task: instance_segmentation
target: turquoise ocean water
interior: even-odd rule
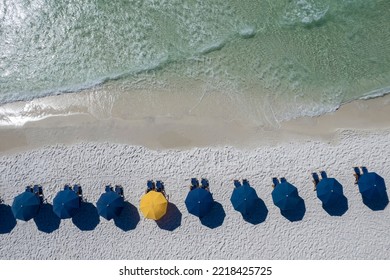
[[[144,89],[175,80],[195,80],[204,84],[208,91],[218,90],[226,93],[226,98],[246,98],[259,95],[262,104],[268,104],[278,111],[289,109],[287,114],[279,118],[286,119],[304,115],[316,115],[333,110],[343,103],[356,99],[380,95],[390,92],[390,0],[241,0],[121,0],[115,1],[93,0],[62,1],[46,0],[0,0],[0,104],[46,96],[78,91],[111,82],[111,90],[115,91],[115,84],[120,88],[137,88],[141,79]]]

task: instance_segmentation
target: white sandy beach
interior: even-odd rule
[[[390,207],[379,210],[364,204],[354,180],[352,167],[362,165],[382,176],[388,185],[390,181],[389,160],[390,156],[389,101],[386,97],[347,105],[347,112],[342,108],[335,113],[318,118],[302,119],[282,124],[282,130],[271,131],[260,141],[238,141],[246,135],[233,133],[221,138],[207,136],[207,129],[202,131],[203,140],[193,140],[184,145],[168,129],[167,149],[163,141],[149,140],[141,123],[138,131],[134,126],[124,130],[117,122],[105,127],[112,133],[117,132],[117,141],[105,137],[97,138],[103,128],[87,122],[77,122],[71,117],[44,120],[40,123],[31,123],[17,129],[4,128],[1,133],[3,137],[0,161],[0,193],[4,202],[0,228],[0,259],[390,259]],[[4,205],[11,205],[14,197],[25,189],[26,184],[42,183],[48,204],[34,220],[14,224],[10,216],[10,209]],[[335,177],[343,186],[348,206],[337,213],[325,211],[313,190],[310,173],[324,169],[330,177]],[[138,207],[148,179],[163,180],[172,204],[164,218],[157,223],[143,218]],[[216,203],[211,213],[202,220],[189,214],[184,203],[191,177],[207,177]],[[61,221],[52,214],[50,206],[55,195],[67,183],[78,183],[82,185],[87,202],[73,219]],[[271,200],[271,180],[273,176],[284,177],[297,187],[305,205],[297,215],[283,216]],[[107,183],[121,184],[124,188],[127,205],[118,221],[107,221],[97,215],[95,204]],[[235,178],[247,178],[264,203],[258,207],[255,214],[246,220],[231,205],[230,198]],[[378,116],[379,122],[360,122],[368,116]],[[141,135],[124,140],[126,135],[131,135],[132,128]],[[170,126],[179,130],[183,127],[177,124]],[[147,147],[139,146],[143,138]],[[257,132],[251,136],[257,139]]]

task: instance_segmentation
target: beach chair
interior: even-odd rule
[[[65,184],[64,186],[64,190],[72,190],[71,186],[69,184]]]
[[[234,180],[234,186],[237,188],[242,186],[239,180]]]
[[[279,182],[278,178],[274,177],[272,178],[273,186],[272,184],[273,188],[277,186],[277,185],[281,183]]]
[[[325,171],[321,171],[320,174],[322,179],[327,178],[328,178],[327,175],[327,173]]]
[[[80,185],[76,184],[73,186],[73,190],[79,197],[79,205],[81,205],[81,204],[84,200],[83,201],[82,188]],[[72,187],[69,188],[72,190]]]
[[[165,191],[164,187],[164,183],[161,181],[156,181],[156,191],[160,192],[164,192]]]
[[[106,185],[105,188],[105,192],[108,192],[113,191],[113,187],[112,189],[111,185]]]
[[[191,190],[199,187],[199,183],[198,179],[194,178],[191,178],[191,186],[190,188]]]
[[[73,189],[76,193],[77,194],[81,197],[82,195],[82,189],[80,185],[76,184],[73,186]]]
[[[38,195],[40,196],[43,195],[43,191],[42,186],[38,185],[34,185],[33,188],[33,192]]]
[[[364,174],[368,173],[368,169],[364,166],[362,166],[361,169],[363,174]]]
[[[26,186],[25,191],[32,192],[33,192],[33,190],[31,186]]]
[[[288,181],[284,178],[286,177],[282,177],[281,179],[280,177],[280,181],[281,183],[285,183]]]
[[[43,189],[41,185],[34,185],[33,188],[33,193],[37,195],[40,200],[41,204],[44,202]]]
[[[148,180],[147,183],[147,188],[146,193],[148,193],[150,191],[155,190],[155,184],[152,180]]]
[[[247,179],[243,179],[243,181],[242,185],[248,187],[250,187],[249,181]]]
[[[115,185],[115,191],[119,196],[123,197],[124,195],[123,187],[119,185]]]
[[[353,167],[355,180],[354,184],[356,185],[357,184],[359,179],[361,175],[361,171],[360,171],[359,167]]]
[[[315,172],[313,172],[312,175],[313,181],[315,188],[314,190],[316,190],[316,187],[320,181],[320,179],[317,173]]]
[[[207,179],[203,178],[201,180],[201,187],[204,189],[209,191],[209,183]]]

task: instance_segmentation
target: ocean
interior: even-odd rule
[[[140,94],[138,89],[151,90],[169,87],[176,84],[190,84],[194,82],[201,85],[202,93],[223,92],[220,98],[241,104],[238,100],[250,100],[242,103],[252,107],[247,112],[256,112],[253,117],[263,118],[272,112],[274,120],[281,121],[303,116],[317,116],[336,109],[342,104],[353,100],[379,96],[390,92],[390,1],[386,0],[241,0],[129,0],[107,1],[101,0],[65,1],[43,0],[0,0],[0,104],[31,100],[45,96],[66,94],[96,88],[105,88],[102,100],[107,99],[107,94]],[[191,94],[190,89],[182,91],[182,95]]]

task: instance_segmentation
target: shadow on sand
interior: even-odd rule
[[[222,225],[224,220],[226,216],[226,214],[224,210],[222,205],[218,202],[214,202],[214,204],[210,212],[205,216],[201,218],[200,217],[201,224],[212,229],[216,228]]]
[[[255,203],[255,204],[254,208],[252,212],[246,215],[242,215],[244,220],[251,224],[256,225],[261,223],[265,221],[268,214],[268,210],[264,202],[261,198],[258,198]]]
[[[100,217],[98,214],[97,209],[92,203],[86,202],[82,202],[80,208],[76,214],[72,217],[72,221],[76,227],[83,231],[89,231],[94,230],[99,223],[100,221]]]
[[[295,209],[289,210],[281,210],[281,214],[287,219],[291,222],[299,221],[302,220],[305,214],[306,210],[305,204],[304,200],[300,197],[299,196],[300,201],[299,202],[296,206]]]
[[[367,198],[363,196],[362,199],[364,204],[372,210],[375,211],[380,211],[385,209],[389,203],[389,200],[388,195],[386,191],[386,188],[382,189],[379,189],[375,196],[370,199],[367,199]]]
[[[51,233],[58,229],[60,225],[61,219],[53,212],[53,208],[52,204],[44,203],[41,207],[37,216],[35,218],[34,216],[34,221],[38,229],[39,230],[46,233]]]
[[[323,204],[322,207],[330,216],[341,216],[345,214],[347,212],[348,208],[348,200],[344,195],[339,198],[335,202],[327,204]]]
[[[182,214],[175,204],[169,202],[167,210],[167,212],[160,220],[156,221],[156,222],[159,227],[160,228],[165,230],[172,231],[176,229],[181,225],[182,215]]]
[[[12,211],[11,206],[4,204],[1,203],[0,206],[0,234],[3,234],[10,233],[16,225],[17,223]]]
[[[127,231],[134,230],[138,224],[140,220],[140,216],[138,210],[135,206],[131,204],[127,201],[124,202],[124,207],[119,217],[114,218],[114,222],[117,227],[126,232]]]

